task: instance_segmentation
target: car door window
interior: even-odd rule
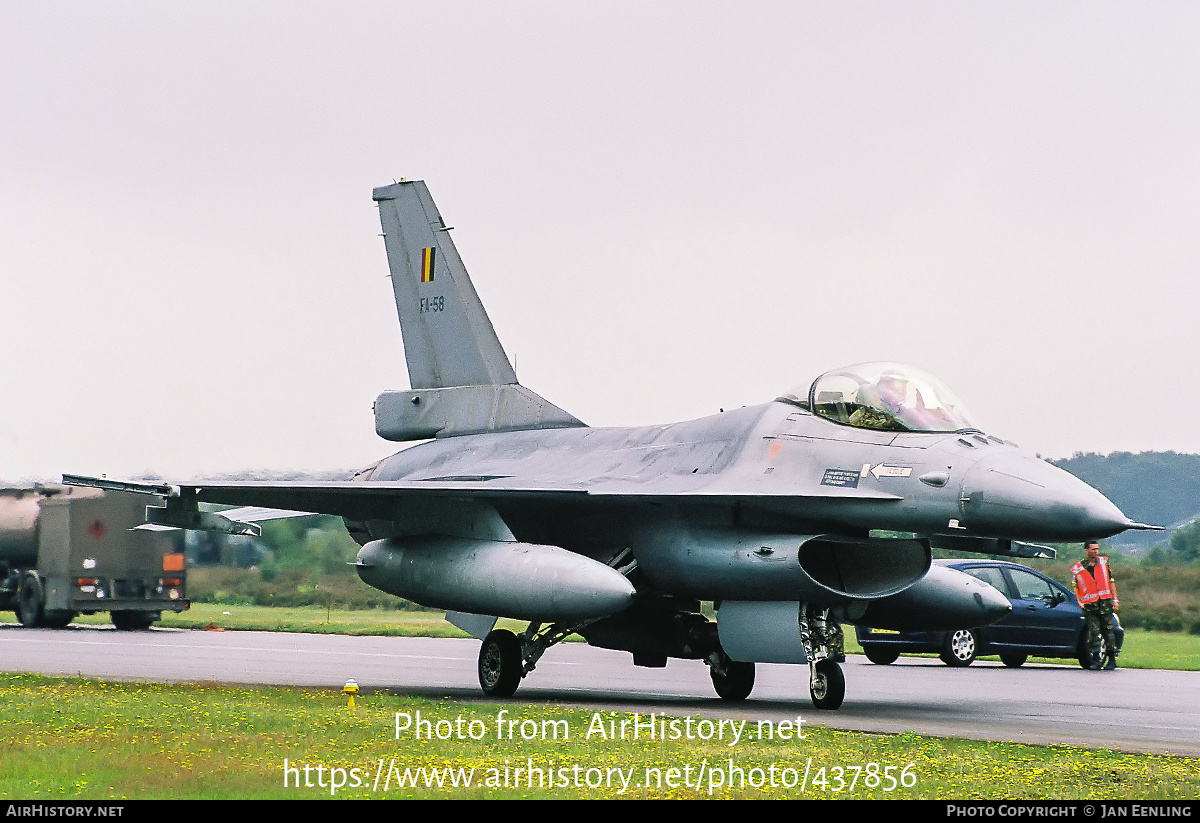
[[[1000,570],[994,567],[976,567],[963,569],[964,572],[982,581],[991,585],[1009,597],[1008,587]]]
[[[1019,599],[1037,600],[1049,603],[1054,600],[1054,591],[1047,581],[1031,573],[1010,569],[1010,574]]]

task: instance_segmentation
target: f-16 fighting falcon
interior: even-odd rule
[[[424,182],[408,181],[375,189],[412,388],[379,394],[374,407],[376,432],[391,442],[423,441],[360,471],[347,482],[200,482],[158,487],[65,476],[64,481],[160,494],[166,504],[147,509],[150,523],[253,534],[251,520],[301,512],[340,515],[361,547],[356,569],[367,585],[449,613],[446,618],[481,640],[479,682],[489,696],[511,696],[550,646],[575,633],[597,647],[629,651],[636,666],[664,666],[669,658],[703,659],[720,698],[739,701],[752,693],[755,662],[805,663],[815,707],[836,710],[845,696],[836,643],[841,622],[901,630],[954,629],[984,625],[1007,614],[1011,606],[999,591],[961,572],[930,563],[936,547],[1008,556],[1041,556],[1052,550],[1025,541],[1082,541],[1138,527],[1101,494],[1072,476],[977,428],[962,403],[934,377],[897,363],[865,363],[831,371],[768,402],[686,422],[629,428],[592,428],[520,384]],[[493,627],[500,616],[530,622],[521,634]],[[254,507],[217,514],[199,510],[199,502]],[[700,609],[705,600],[715,606],[715,622]]]

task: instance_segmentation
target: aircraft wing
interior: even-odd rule
[[[538,498],[582,495],[587,493],[582,489],[501,483],[511,478],[489,478],[478,479],[378,481],[224,481],[210,482],[200,481],[180,484],[181,489],[194,489],[199,502],[261,507],[334,515],[356,519],[391,519],[393,511],[392,501],[401,497],[534,497]]]
[[[140,484],[64,474],[64,484],[116,488],[163,496],[185,492],[197,502],[245,507],[220,513],[232,519],[253,521],[314,514],[326,514],[358,519],[391,519],[395,499],[427,496],[492,500],[513,499],[536,499],[545,500],[593,497],[612,499],[635,499],[647,502],[658,500],[750,501],[800,497],[887,500],[900,500],[900,496],[864,489],[828,487],[820,489],[761,488],[751,493],[717,484],[702,487],[668,478],[650,482],[610,478],[587,484],[551,484],[531,482],[516,477],[491,475],[440,477],[386,481],[193,481],[176,484]]]
[[[195,488],[198,502],[218,503],[292,510],[357,518],[391,519],[393,500],[403,497],[448,497],[492,500],[509,499],[556,499],[592,497],[679,501],[689,499],[713,502],[726,499],[748,500],[806,496],[885,500],[902,499],[895,495],[867,490],[835,489],[809,494],[798,494],[796,489],[751,494],[718,487],[688,490],[652,485],[611,482],[588,487],[581,485],[545,485],[522,483],[517,478],[499,477],[385,481],[344,481],[310,482],[248,481],[184,484],[182,488]]]

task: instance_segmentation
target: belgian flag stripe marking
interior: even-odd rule
[[[422,248],[421,282],[432,282],[434,278],[436,251],[435,247]]]

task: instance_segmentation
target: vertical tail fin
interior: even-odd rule
[[[446,226],[423,181],[409,181],[375,189],[372,198],[378,203],[412,389],[519,382],[460,258]]]
[[[412,391],[383,393],[376,401],[376,430],[381,436],[394,441],[493,431],[579,426],[583,423],[517,383],[517,378],[460,258],[446,226],[423,181],[408,181],[374,189],[373,199],[378,203]]]

